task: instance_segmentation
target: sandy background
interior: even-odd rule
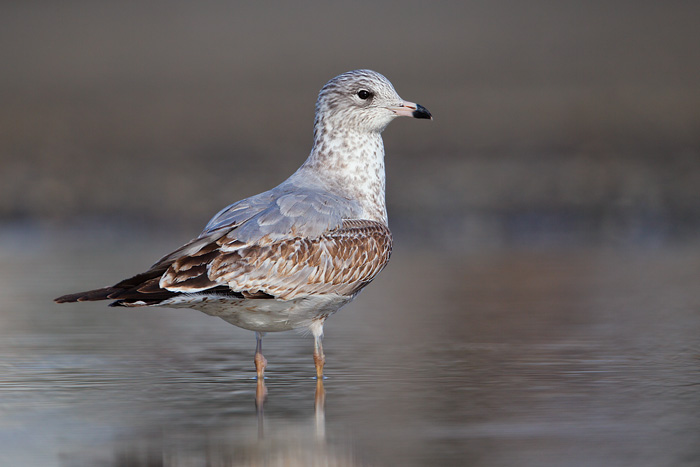
[[[577,241],[654,243],[696,238],[700,228],[700,4],[689,2],[447,2],[259,3],[252,6],[213,0],[200,2],[7,2],[0,6],[0,222],[56,227],[78,224],[170,225],[194,235],[210,216],[229,203],[267,189],[286,178],[304,160],[310,148],[314,104],[318,90],[331,77],[353,68],[368,67],[387,75],[403,98],[424,104],[436,116],[434,122],[399,120],[384,133],[388,172],[388,200],[392,227],[418,237],[456,235],[466,244]]]

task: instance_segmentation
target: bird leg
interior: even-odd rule
[[[264,372],[267,365],[267,361],[262,353],[262,340],[264,333],[260,332],[256,332],[256,350],[255,354],[254,361],[256,367],[257,377],[261,381],[264,377]]]
[[[325,357],[320,346],[314,351],[314,359],[316,370],[318,380],[323,378],[323,369],[325,362]]]

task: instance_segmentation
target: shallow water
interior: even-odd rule
[[[265,464],[304,465],[607,465],[700,465],[700,249],[683,247],[650,250],[580,249],[497,250],[436,256],[436,252],[399,242],[389,267],[358,299],[329,320],[326,327],[326,364],[325,399],[313,379],[312,338],[291,332],[267,335],[264,350],[269,363],[265,385],[267,396],[257,407],[253,363],[254,335],[214,318],[189,310],[127,310],[107,308],[104,303],[54,305],[50,300],[61,294],[111,283],[146,266],[182,241],[148,233],[101,238],[103,232],[76,238],[66,234],[3,233],[0,253],[0,465],[173,465],[184,466]]]

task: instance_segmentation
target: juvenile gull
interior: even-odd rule
[[[195,309],[256,333],[255,363],[258,377],[262,379],[267,362],[262,354],[262,337],[267,332],[307,328],[315,338],[314,357],[317,376],[322,377],[325,359],[322,348],[323,324],[328,317],[353,299],[387,264],[392,250],[392,236],[388,228],[385,195],[384,149],[381,132],[397,116],[432,119],[430,112],[420,105],[402,100],[385,76],[370,70],[354,70],[335,77],[321,89],[316,105],[313,148],[308,158],[298,170],[279,186],[226,207],[212,218],[199,236],[157,262],[148,270],[109,287],[66,295],[55,299],[57,303],[112,299],[110,306],[159,306]]]

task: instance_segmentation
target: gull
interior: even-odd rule
[[[325,360],[322,345],[323,327],[327,318],[356,297],[388,263],[392,249],[392,236],[389,229],[385,199],[385,154],[381,133],[394,118],[404,116],[432,120],[430,112],[422,106],[402,99],[387,78],[371,69],[348,71],[332,79],[321,89],[316,103],[312,149],[307,159],[296,172],[275,188],[229,205],[212,218],[199,236],[159,260],[148,270],[108,287],[62,296],[54,300],[59,303],[114,299],[110,306],[191,308],[222,319],[232,324],[256,333],[255,363],[258,380],[263,379],[267,361],[261,352],[264,333],[299,329],[309,330],[314,337],[314,359],[317,378],[322,379]]]

